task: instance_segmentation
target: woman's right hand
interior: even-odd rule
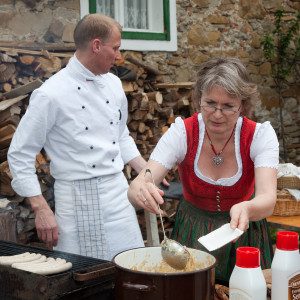
[[[159,214],[158,205],[162,205],[164,202],[163,198],[164,192],[156,186],[163,181],[169,170],[159,163],[151,159],[150,158],[146,165],[139,174],[131,183],[128,190],[128,198],[131,203],[134,207],[141,207],[152,213]]]
[[[145,183],[141,184],[140,188],[136,196],[136,203],[141,207],[150,212],[155,214],[159,214],[158,205],[158,204],[161,205],[165,202],[164,201],[162,197],[164,193],[164,192],[154,185],[153,183],[149,182],[143,182]]]

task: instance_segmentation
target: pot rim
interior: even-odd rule
[[[151,246],[149,247],[139,247],[126,250],[123,251],[117,254],[113,257],[112,261],[115,267],[127,272],[130,272],[136,274],[147,274],[155,276],[176,276],[180,275],[181,276],[185,276],[192,275],[196,273],[201,273],[207,271],[212,270],[216,267],[217,259],[211,254],[207,252],[200,250],[192,248],[191,249],[204,252],[214,257],[215,258],[215,262],[211,265],[208,267],[199,270],[183,272],[172,273],[168,272],[164,273],[152,272],[142,271],[132,270],[124,267],[120,265],[115,262],[115,258],[120,254],[125,252],[132,251],[137,249],[152,248],[160,248],[156,246]]]

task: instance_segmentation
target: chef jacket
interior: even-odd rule
[[[125,164],[140,154],[128,130],[126,123],[128,114],[127,109],[127,101],[120,79],[111,73],[96,76],[83,66],[74,55],[70,60],[67,66],[49,79],[39,88],[32,93],[29,105],[13,137],[8,153],[8,161],[13,178],[12,187],[20,196],[29,197],[41,194],[40,186],[36,175],[35,158],[43,146],[51,159],[50,166],[50,172],[55,179],[71,181],[115,174],[122,171]]]

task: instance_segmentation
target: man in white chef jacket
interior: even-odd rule
[[[30,104],[15,133],[8,154],[9,166],[13,177],[12,185],[16,193],[29,199],[36,216],[35,220],[38,237],[58,250],[104,259],[111,260],[115,254],[127,249],[144,246],[135,211],[127,199],[128,183],[122,172],[125,163],[129,163],[138,173],[144,167],[145,163],[128,131],[126,124],[127,116],[127,101],[119,78],[108,72],[115,62],[121,58],[119,49],[121,42],[121,26],[111,18],[97,14],[85,16],[79,23],[74,32],[76,51],[66,67],[54,75],[39,88],[32,93]],[[50,170],[55,180],[55,216],[42,195],[35,168],[35,158],[43,146],[51,159]]]

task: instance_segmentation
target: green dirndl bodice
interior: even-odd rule
[[[225,223],[229,223],[231,219],[228,211],[220,212],[214,212],[200,209],[182,198],[178,206],[176,219],[172,238],[184,245],[188,247],[208,252],[208,250],[198,242],[199,238],[207,234],[220,227]],[[210,252],[217,260],[216,271],[216,279],[223,281],[228,282],[231,274],[235,265],[236,257],[236,249],[239,247],[248,246],[260,249],[261,257],[261,266],[263,270],[271,267],[271,263],[273,256],[273,251],[267,222],[264,218],[263,220],[249,223],[249,229],[234,243],[230,243],[217,250]]]

